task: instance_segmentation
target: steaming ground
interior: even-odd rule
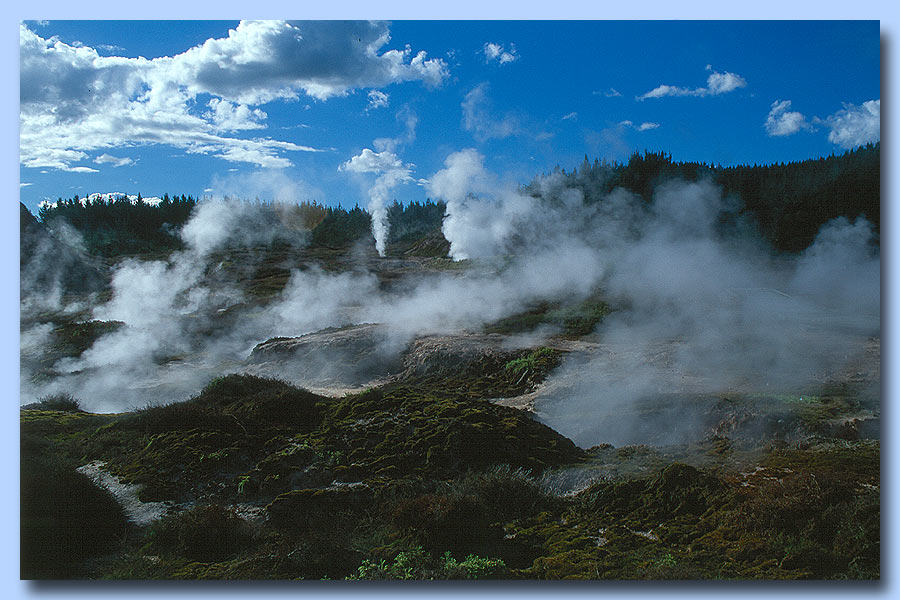
[[[187,399],[215,376],[267,367],[248,359],[256,346],[274,337],[296,337],[332,328],[378,323],[378,336],[367,338],[369,363],[309,352],[305,361],[269,365],[269,372],[314,388],[347,390],[382,380],[414,339],[428,335],[473,336],[488,323],[519,313],[543,301],[575,302],[601,292],[616,310],[580,345],[530,401],[541,419],[583,446],[605,443],[679,443],[704,428],[705,407],[727,395],[817,394],[846,385],[877,408],[880,379],[880,258],[868,221],[839,219],[824,225],[813,245],[798,257],[774,257],[738,213],[736,199],[724,199],[713,184],[672,182],[659,187],[651,204],[620,188],[599,204],[585,204],[579,191],[565,188],[557,176],[543,179],[536,198],[484,171],[483,158],[471,149],[452,154],[427,185],[429,195],[448,202],[443,228],[454,261],[374,257],[370,247],[349,253],[336,264],[303,252],[303,231],[280,267],[291,271],[287,284],[267,295],[248,293],[246,273],[229,261],[225,249],[244,249],[244,261],[263,260],[257,250],[272,237],[235,203],[211,202],[200,205],[183,232],[186,249],[162,260],[124,260],[111,268],[108,295],[93,297],[93,306],[67,306],[80,320],[119,321],[125,324],[101,337],[79,356],[58,359],[50,377],[35,378],[27,365],[45,349],[52,329],[34,307],[64,312],[63,296],[42,280],[23,278],[22,404],[58,391],[74,394],[88,411],[115,412]],[[548,329],[514,344],[565,344]]]
[[[841,345],[840,358],[799,385],[768,378],[764,372],[753,378],[743,370],[712,373],[689,369],[678,358],[685,349],[681,340],[649,341],[638,348],[599,344],[589,350],[571,355],[563,366],[534,392],[520,397],[504,399],[499,403],[536,412],[536,417],[585,448],[606,442],[617,446],[635,444],[669,445],[689,443],[712,435],[729,433],[721,430],[721,422],[732,409],[727,403],[764,398],[786,398],[791,401],[849,394],[862,401],[860,413],[847,418],[877,419],[880,379],[880,338],[853,335]],[[816,343],[816,334],[812,331],[798,346]]]

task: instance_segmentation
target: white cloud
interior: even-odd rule
[[[109,44],[100,44],[96,48],[112,53],[116,53],[116,52],[120,53],[125,51],[125,48],[117,45]]]
[[[120,158],[105,153],[95,158],[93,162],[97,164],[110,164],[114,167],[128,166],[135,164],[135,161],[129,157]]]
[[[794,134],[801,130],[812,130],[812,125],[807,121],[805,116],[799,112],[790,110],[791,106],[791,100],[777,100],[772,103],[770,111],[764,124],[765,130],[769,136],[786,136]]]
[[[577,119],[577,112],[571,112],[564,116],[563,116],[561,120],[564,120]]]
[[[486,64],[496,60],[501,65],[513,62],[519,59],[515,45],[511,44],[508,50],[501,44],[489,42],[484,44],[483,48]]]
[[[707,83],[706,94],[713,95],[718,95],[730,92],[746,86],[746,80],[740,76],[729,72],[722,73],[714,72],[707,78]]]
[[[136,205],[138,201],[138,194],[127,194],[119,192],[94,192],[80,199],[82,205],[99,201],[106,201],[126,199],[133,205]],[[152,206],[156,206],[162,202],[162,198],[157,197],[140,198],[144,203]]]
[[[27,187],[33,185],[33,183],[29,182],[20,182],[20,188]]]
[[[212,39],[171,59],[169,67],[173,80],[180,82],[196,93],[205,92],[247,104],[260,104],[278,98],[294,98],[301,92],[321,100],[344,94],[353,89],[369,87],[378,88],[396,82],[419,80],[431,86],[439,86],[448,75],[445,63],[440,59],[428,59],[424,50],[414,54],[409,46],[401,50],[389,50],[379,53],[390,38],[389,25],[383,22],[335,21],[287,22],[283,21],[243,21],[224,38]]]
[[[511,115],[507,114],[499,118],[495,118],[490,111],[490,104],[487,94],[490,85],[485,82],[477,86],[468,93],[461,105],[463,114],[463,128],[473,133],[474,137],[480,141],[484,141],[493,138],[502,139],[518,133],[519,127],[517,119]]]
[[[370,149],[366,148],[358,155],[353,157],[340,166],[340,170],[344,171],[360,173],[377,173],[395,170],[404,170],[403,164],[397,156],[389,151],[385,151],[377,153]]]
[[[640,96],[636,96],[636,100],[640,101],[651,98],[659,98],[669,96],[686,96],[703,97],[724,94],[746,86],[746,79],[734,73],[713,71],[708,77],[706,87],[692,88],[694,89],[667,85],[660,85]],[[706,70],[712,70],[711,65],[707,65]]]
[[[267,114],[259,109],[250,109],[247,105],[237,104],[218,98],[212,98],[208,104],[210,110],[202,116],[211,123],[215,131],[233,131],[255,129],[260,129],[266,127],[261,122],[267,118]]]
[[[389,102],[389,95],[379,90],[370,90],[368,93],[369,102],[366,111],[388,106]]]
[[[591,93],[594,95],[602,95],[608,98],[616,97],[620,97],[623,95],[614,88],[609,88],[606,90],[596,90]]]
[[[880,140],[880,99],[865,102],[860,106],[845,103],[844,108],[826,118],[824,122],[830,129],[828,140],[846,149],[851,149],[857,146]]]
[[[654,129],[660,127],[660,123],[648,122],[644,122],[639,125],[635,125],[632,121],[628,120],[624,120],[618,123],[620,128],[629,128],[634,129],[638,131],[645,131]]]
[[[100,56],[95,48],[65,44],[56,38],[44,39],[24,25],[20,26],[20,150],[22,165],[83,172],[92,170],[72,163],[89,158],[89,151],[147,144],[168,144],[191,153],[209,154],[228,161],[247,162],[263,167],[285,167],[293,163],[281,153],[318,150],[307,146],[265,138],[247,139],[232,137],[227,132],[264,128],[265,114],[255,106],[278,99],[293,100],[304,94],[323,101],[360,88],[376,88],[399,82],[418,80],[431,87],[440,85],[449,74],[445,63],[409,48],[383,51],[390,38],[387,23],[319,21],[310,22],[244,21],[225,37],[209,40],[176,56],[152,59]],[[195,102],[200,93],[213,96],[205,112],[198,109]]]

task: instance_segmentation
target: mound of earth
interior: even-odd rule
[[[260,376],[276,376],[306,387],[352,388],[364,385],[398,372],[402,369],[401,351],[392,348],[385,327],[374,324],[362,324],[339,328],[330,328],[298,337],[284,338],[273,338],[257,345],[248,357],[246,372]]]
[[[449,335],[429,335],[417,338],[408,343],[390,336],[386,326],[375,324],[361,324],[339,328],[330,328],[298,337],[270,339],[256,346],[246,361],[244,372],[262,377],[277,377],[326,395],[337,396],[390,382],[435,382],[449,378],[458,383],[457,389],[472,388],[466,395],[488,398],[507,393],[520,394],[529,391],[555,367],[560,353],[570,351],[569,347],[551,348],[540,351],[515,343],[515,339],[505,335],[465,333]]]
[[[482,366],[484,370],[494,370],[515,357],[516,351],[504,348],[508,337],[498,334],[463,334],[459,335],[433,335],[413,340],[403,358],[403,377],[418,376],[436,376],[452,374]]]

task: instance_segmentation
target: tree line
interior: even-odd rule
[[[160,202],[148,203],[139,195],[134,201],[126,196],[60,199],[55,203],[42,205],[37,216],[44,225],[51,225],[55,222],[65,222],[80,232],[89,253],[107,257],[135,254],[173,251],[184,247],[179,233],[200,201],[189,195],[171,195],[165,194]],[[253,208],[258,221],[274,231],[273,239],[283,242],[294,235],[313,247],[343,248],[371,237],[371,218],[368,212],[357,205],[350,209],[327,206],[317,202],[283,203],[267,203],[257,199],[253,201],[232,200]],[[404,205],[396,201],[388,209],[390,228],[389,243],[409,242],[435,231],[439,232],[446,207],[444,202],[428,200]]]
[[[689,181],[710,180],[721,187],[724,195],[740,199],[741,212],[755,222],[761,235],[778,251],[799,252],[811,243],[820,227],[832,218],[865,216],[880,232],[880,141],[837,155],[789,163],[725,167],[696,162],[675,162],[667,152],[634,153],[625,164],[584,157],[583,163],[569,171],[556,167],[568,186],[582,190],[585,204],[600,202],[615,188],[626,188],[650,203],[655,189],[663,182],[677,179]],[[166,194],[159,203],[149,204],[139,196],[135,202],[124,197],[86,200],[76,197],[40,207],[39,218],[46,224],[60,218],[82,233],[89,252],[105,256],[151,252],[167,252],[182,247],[178,233],[199,201],[191,196]],[[307,242],[314,247],[342,248],[371,237],[370,213],[357,205],[350,209],[309,202],[291,204],[256,202],[258,209],[278,214],[270,222],[309,233]],[[428,200],[404,205],[396,201],[387,209],[390,226],[389,244],[408,243],[439,232],[446,209],[445,202]],[[540,197],[537,180],[522,187],[525,192]]]

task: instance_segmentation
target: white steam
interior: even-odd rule
[[[356,173],[376,173],[378,176],[369,191],[370,201],[367,208],[372,220],[372,230],[378,254],[383,257],[385,253],[389,229],[387,209],[391,190],[401,183],[412,182],[411,172],[413,165],[404,163],[390,150],[385,150],[377,153],[370,149],[366,148],[361,153],[342,164],[339,170]]]
[[[295,268],[281,294],[269,303],[253,302],[240,292],[238,282],[221,277],[216,251],[228,246],[264,242],[268,230],[252,217],[253,209],[234,203],[202,203],[182,232],[188,248],[164,261],[125,261],[114,271],[110,301],[94,309],[95,319],[124,321],[125,326],[101,338],[80,357],[55,366],[66,373],[44,388],[23,384],[23,401],[54,391],[71,391],[90,410],[122,410],[154,401],[184,400],[213,376],[244,369],[243,362],[256,344],[275,336],[294,336],[349,324],[380,323],[387,332],[382,350],[396,353],[417,335],[471,331],[544,301],[578,301],[600,292],[616,310],[602,323],[586,350],[566,361],[547,385],[557,391],[536,405],[544,421],[581,444],[680,441],[703,414],[692,409],[709,394],[794,392],[826,384],[859,349],[860,340],[880,336],[880,260],[868,221],[838,219],[824,226],[812,246],[799,257],[774,257],[713,183],[670,182],[658,188],[651,203],[621,188],[595,203],[588,203],[558,175],[545,177],[528,190],[505,185],[485,168],[483,156],[471,149],[451,154],[426,185],[429,196],[447,201],[443,230],[453,259],[475,259],[467,268],[404,276],[398,284],[382,286],[377,273],[348,269],[338,272],[311,267]],[[380,202],[394,185],[409,180],[409,167],[387,148],[378,153],[367,149],[343,165],[345,171],[379,174],[371,195]],[[386,220],[382,231],[373,209],[376,239],[387,240]],[[36,345],[49,331],[35,328],[28,342]],[[655,411],[637,410],[656,398]],[[298,246],[306,238],[297,231]]]

